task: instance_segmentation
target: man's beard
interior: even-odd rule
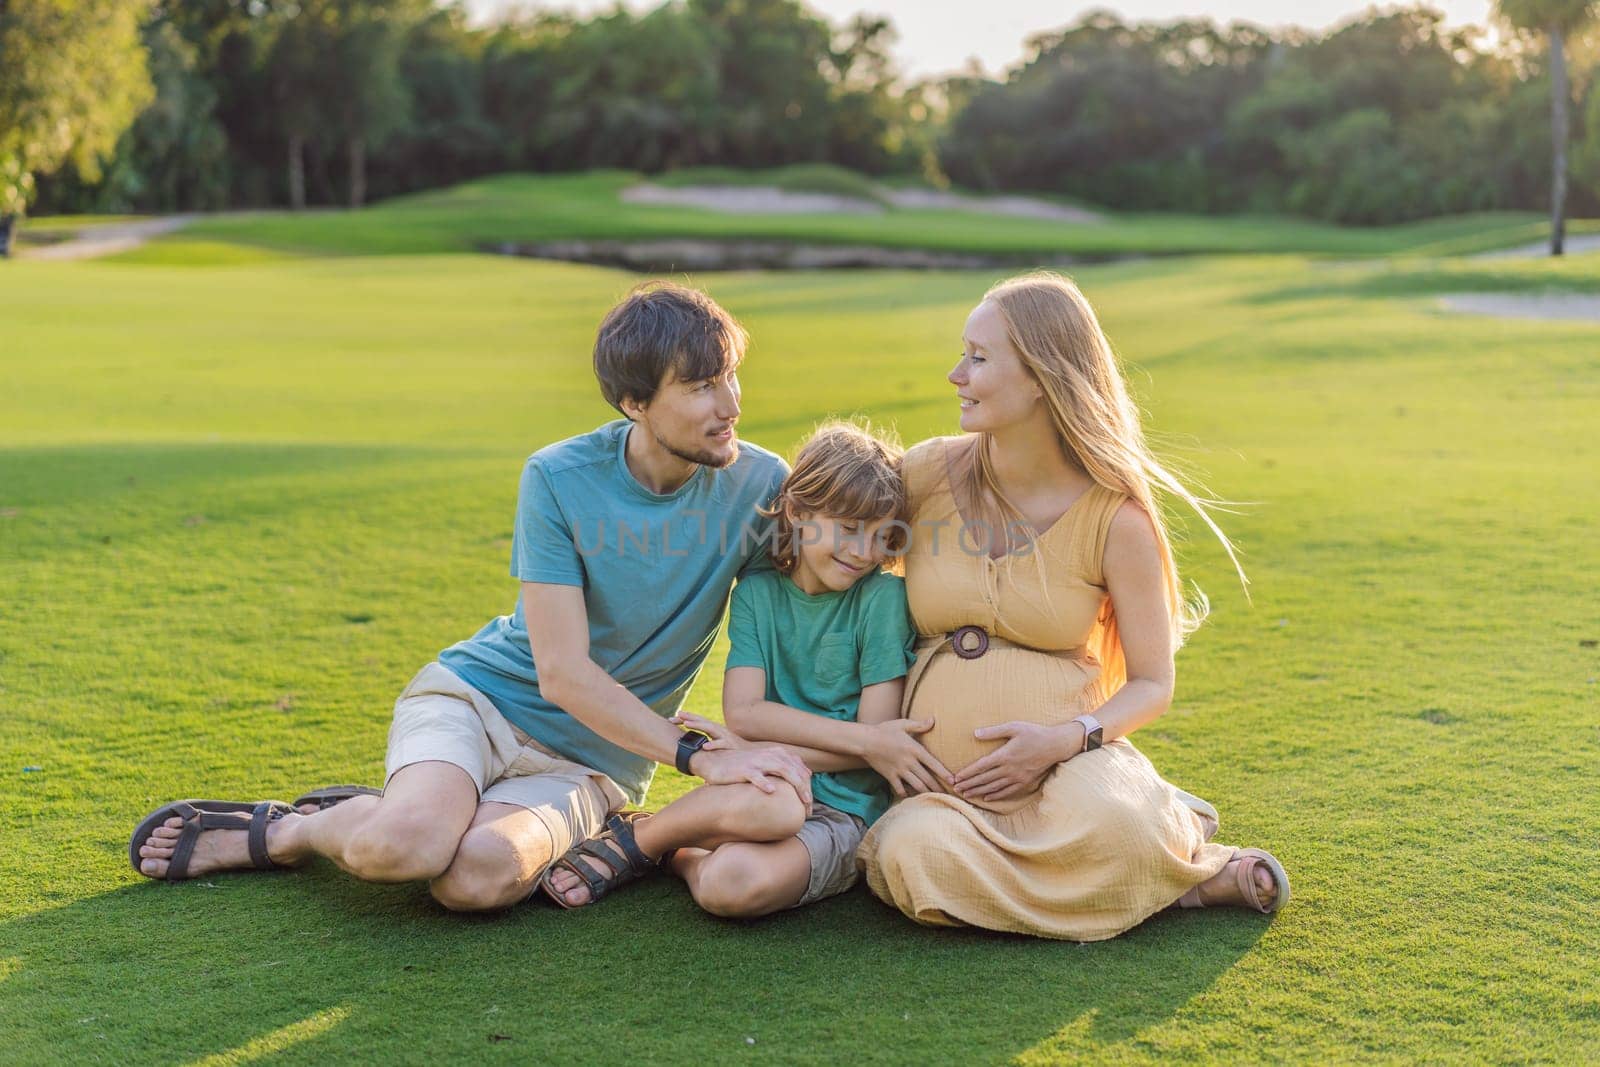
[[[731,442],[733,447],[727,456],[701,451],[687,451],[676,447],[662,437],[658,432],[654,436],[657,444],[664,450],[680,460],[715,469],[724,469],[732,465],[739,457],[738,439],[735,435]]]

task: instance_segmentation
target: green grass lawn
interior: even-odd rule
[[[424,254],[472,251],[498,243],[566,239],[751,238],[1020,255],[1103,257],[1189,253],[1297,253],[1354,256],[1397,254],[1452,255],[1538,242],[1547,232],[1547,222],[1533,213],[1500,213],[1444,218],[1385,228],[1354,228],[1281,217],[1224,217],[1159,214],[1111,214],[1104,223],[1086,225],[950,211],[899,210],[877,215],[731,215],[673,207],[622,203],[617,196],[640,177],[622,171],[562,175],[505,175],[387,201],[363,211],[269,212],[205,220],[169,241],[208,241],[206,249],[186,248],[182,258],[209,264],[218,242],[320,254]],[[1573,233],[1600,230],[1600,221],[1574,221]],[[131,256],[142,259],[162,254],[160,242]],[[794,177],[784,172],[775,180],[784,185]]]
[[[608,418],[588,372],[593,326],[632,279],[600,269],[458,255],[257,259],[205,267],[235,233],[267,245],[442,251],[479,227],[582,223],[517,211],[513,195],[561,183],[514,178],[355,215],[208,224],[202,248],[160,242],[124,263],[0,263],[0,590],[0,1058],[8,1063],[472,1060],[804,1063],[1286,1060],[1579,1061],[1600,1058],[1600,914],[1594,906],[1600,817],[1600,605],[1594,587],[1600,326],[1501,321],[1439,313],[1424,271],[1330,265],[1287,256],[1153,261],[1085,269],[1078,277],[1106,320],[1164,448],[1244,507],[1227,521],[1254,582],[1248,603],[1215,546],[1192,532],[1183,559],[1215,604],[1212,618],[1181,655],[1177,705],[1136,740],[1170,779],[1222,808],[1222,841],[1271,848],[1293,873],[1295,901],[1274,920],[1242,912],[1164,913],[1114,941],[1087,946],[918,928],[861,892],[749,925],[704,917],[677,884],[662,879],[571,914],[538,903],[479,919],[446,914],[417,886],[361,886],[327,867],[165,886],[138,877],[125,860],[129,830],[155,804],[182,796],[287,798],[310,785],[379,779],[389,708],[412,671],[513,603],[507,567],[517,475],[528,451]],[[751,327],[744,436],[787,451],[824,415],[866,411],[913,440],[956,428],[948,371],[965,315],[991,274],[820,273],[697,277]],[[693,710],[715,712],[722,647],[693,691]],[[658,776],[652,806],[687,787],[670,769]],[[1594,258],[1561,268],[1600,289]],[[1270,232],[1240,223],[1239,247]]]

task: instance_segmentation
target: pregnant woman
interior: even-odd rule
[[[905,562],[908,603],[919,635],[917,661],[907,682],[905,715],[936,723],[922,740],[945,766],[956,770],[951,793],[921,793],[896,805],[872,827],[859,852],[872,892],[920,923],[962,925],[1082,941],[1111,938],[1167,906],[1241,906],[1271,913],[1288,900],[1290,885],[1280,863],[1264,852],[1209,843],[1219,824],[1215,808],[1167,783],[1126,737],[1167,710],[1173,690],[1175,651],[1204,610],[1185,602],[1155,491],[1185,500],[1233,552],[1197,498],[1152,457],[1108,341],[1083,294],[1060,275],[1036,272],[996,285],[967,319],[961,359],[949,376],[960,398],[963,436],[925,441],[905,455],[904,472],[914,518]]]

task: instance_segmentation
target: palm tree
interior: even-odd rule
[[[1552,136],[1551,255],[1563,255],[1565,230],[1565,204],[1567,188],[1567,147],[1570,129],[1568,114],[1570,91],[1566,66],[1565,42],[1567,37],[1594,16],[1597,0],[1496,0],[1499,13],[1507,22],[1520,29],[1544,32],[1548,35],[1552,89]]]

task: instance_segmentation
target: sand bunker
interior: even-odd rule
[[[699,186],[667,187],[645,184],[631,187],[623,191],[620,198],[629,203],[691,207],[731,214],[881,214],[886,208],[873,200],[830,194],[790,191],[762,186]]]
[[[975,197],[926,189],[884,190],[885,197],[896,207],[911,210],[948,210],[1084,224],[1092,224],[1104,221],[1103,215],[1084,209],[1035,198],[1016,196]]]
[[[497,254],[616,267],[643,273],[663,273],[740,270],[900,269],[913,270],[1014,269],[1025,266],[1069,266],[1090,260],[1083,258],[987,255],[957,252],[844,245],[796,244],[774,241],[738,240],[665,239],[642,241],[577,240],[523,243],[500,243],[484,248]]]
[[[1571,321],[1600,323],[1600,295],[1561,293],[1478,293],[1448,295],[1440,298],[1442,305],[1450,311],[1506,318],[1551,321]]]
[[[701,186],[667,187],[643,183],[624,190],[620,198],[629,203],[691,207],[731,214],[840,214],[873,215],[885,212],[884,205],[872,199],[831,194],[790,191],[766,186]],[[1016,196],[975,197],[924,189],[882,189],[882,197],[896,208],[907,210],[947,210],[1083,224],[1101,222],[1104,218],[1090,211],[1035,198]]]

